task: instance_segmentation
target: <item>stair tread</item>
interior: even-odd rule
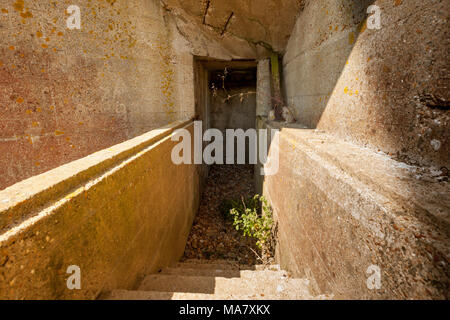
[[[286,291],[293,292],[300,292],[305,295],[309,295],[309,281],[304,279],[298,279],[283,277],[274,277],[272,274],[256,273],[253,276],[249,274],[246,278],[230,278],[206,276],[188,276],[164,274],[151,275],[146,277],[139,288],[140,291],[182,292],[191,293],[220,294],[233,294],[250,295],[256,292],[267,295],[275,295]]]
[[[267,276],[276,277],[289,276],[287,272],[278,270],[237,270],[209,269],[187,268],[173,268],[169,267],[162,270],[160,274],[189,276],[210,276],[214,277],[235,278],[246,278],[258,275],[261,276],[265,275]]]
[[[253,265],[255,266],[247,265],[243,265],[228,263],[204,263],[198,262],[200,263],[188,262],[180,262],[171,267],[174,268],[199,269],[204,269],[227,270],[280,270],[280,265],[271,265],[267,266],[263,265]]]
[[[243,301],[248,300],[307,300],[318,299],[322,300],[328,298],[324,296],[313,297],[309,293],[301,295],[302,294],[283,293],[274,295],[256,294],[215,294],[193,293],[172,292],[150,291],[140,291],[118,290],[114,290],[107,295],[105,299],[108,300],[239,300]]]

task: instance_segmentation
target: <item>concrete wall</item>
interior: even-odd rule
[[[17,182],[136,136],[167,123],[194,115],[193,58],[185,41],[178,33],[172,18],[166,15],[158,0],[83,1],[76,3],[60,1],[0,0],[0,190]],[[78,4],[81,9],[81,30],[69,30],[66,26],[66,10],[70,4]]]
[[[211,96],[211,108],[210,112],[211,120],[211,127],[218,129],[225,133],[225,129],[242,129],[246,131],[251,128],[255,128],[256,114],[256,87],[245,87],[243,88],[239,88],[231,89],[226,92],[222,90],[218,90],[216,97]],[[226,101],[227,94],[233,97]],[[241,102],[241,93],[245,94],[244,95]]]
[[[295,112],[295,116],[301,123],[313,128],[319,128],[345,139],[386,153],[413,164],[425,164],[448,168],[450,154],[448,57],[448,14],[450,10],[450,2],[443,0],[405,0],[373,1],[315,0],[307,2],[298,18],[284,56],[284,79],[287,101]],[[366,22],[366,9],[373,3],[381,8],[381,30],[368,30]]]
[[[170,140],[174,129],[184,127],[193,132],[193,124],[176,123],[164,129],[154,130],[136,138],[19,183],[0,192],[0,274],[0,299],[94,299],[103,291],[114,289],[133,289],[143,275],[154,272],[177,261],[183,254],[185,245],[199,201],[199,167],[192,165],[175,166],[171,160],[171,152],[176,143]],[[66,285],[67,269],[71,264],[81,267],[81,290],[69,290]]]
[[[449,276],[448,259],[450,247],[449,184],[429,175],[419,178],[415,167],[408,166],[389,157],[341,140],[319,131],[298,128],[280,128],[280,124],[259,122],[259,127],[281,129],[279,146],[271,145],[271,151],[279,147],[279,171],[276,175],[264,177],[264,194],[272,205],[278,225],[278,239],[277,258],[282,267],[299,277],[308,277],[317,293],[332,294],[339,299],[448,299]],[[380,268],[380,287],[370,289],[366,283],[375,271],[369,267]]]

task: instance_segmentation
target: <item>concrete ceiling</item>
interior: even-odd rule
[[[222,47],[230,56],[244,58],[255,58],[255,56],[267,55],[269,51],[283,52],[285,48],[294,25],[303,0],[161,0],[167,10],[175,14],[180,24],[178,27],[179,31],[192,41],[198,40],[198,36],[194,38],[192,34],[194,26],[204,34],[208,41],[214,40],[216,46]]]

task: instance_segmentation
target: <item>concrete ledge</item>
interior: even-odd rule
[[[187,121],[179,121],[159,129],[151,131],[145,134],[112,147],[95,153],[84,158],[77,160],[36,176],[32,177],[7,188],[0,192],[0,233],[15,224],[19,223],[35,212],[41,210],[50,202],[77,187],[82,183],[101,173],[121,161],[140,151],[162,138],[170,134],[176,129],[186,125]]]
[[[281,266],[299,276],[311,277],[316,284],[316,290],[333,294],[339,298],[375,299],[380,298],[394,299],[411,298],[448,298],[449,278],[448,270],[450,242],[449,222],[450,192],[448,182],[421,177],[413,168],[393,160],[387,156],[334,138],[319,131],[295,128],[282,128],[275,124],[260,124],[260,126],[277,127],[281,128],[280,143],[280,170],[277,175],[264,178],[264,193],[269,198],[276,213],[279,226],[280,246],[278,252]],[[380,266],[382,286],[380,290],[369,290],[366,283],[370,275],[365,272],[370,265]]]
[[[3,219],[4,232],[0,234],[0,299],[94,299],[104,290],[108,291],[116,288],[133,289],[143,275],[154,272],[177,261],[183,253],[185,244],[199,201],[199,185],[198,168],[194,165],[175,166],[171,160],[171,150],[177,143],[169,139],[175,129],[183,126],[188,130],[193,130],[192,122],[180,122],[159,130],[154,130],[142,136],[15,185],[1,192],[2,199],[7,196],[12,200],[10,206],[2,211],[14,214],[7,219]],[[77,265],[81,270],[81,290],[69,290],[66,285],[67,267]]]

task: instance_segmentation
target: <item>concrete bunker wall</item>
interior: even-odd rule
[[[324,130],[346,140],[381,151],[411,164],[422,164],[448,168],[450,150],[448,70],[447,51],[449,2],[438,0],[381,1],[367,0],[361,1],[320,0],[307,2],[298,18],[287,47],[283,62],[284,80],[287,102],[300,122],[308,127]],[[367,24],[367,8],[371,5],[377,5],[381,11],[381,29],[368,29]]]
[[[319,292],[329,292],[340,298],[448,298],[449,276],[446,266],[450,245],[449,207],[448,198],[450,191],[447,181],[449,162],[449,137],[448,88],[444,84],[448,72],[445,43],[448,32],[447,22],[449,3],[445,1],[321,1],[306,1],[291,36],[283,61],[283,83],[287,102],[300,124],[283,126],[259,118],[257,127],[271,127],[280,129],[280,171],[275,175],[256,179],[258,187],[270,201],[277,215],[280,242],[277,254],[282,266],[297,275],[310,277]],[[370,4],[377,4],[382,9],[382,27],[380,31],[367,29],[366,10]],[[382,287],[378,290],[370,290],[366,283],[369,276],[366,272],[372,264],[381,269]],[[267,84],[267,61],[260,61],[259,80],[263,84]],[[269,102],[260,98],[258,108],[263,116]],[[440,172],[440,178],[430,174],[430,168]]]
[[[176,143],[170,140],[175,128],[185,128],[193,133],[192,122],[183,123],[179,122],[162,129],[155,130],[138,137],[19,183],[0,192],[1,205],[0,212],[2,234],[0,238],[0,299],[95,299],[102,291],[120,288],[133,289],[142,276],[154,272],[181,259],[194,216],[198,208],[200,189],[199,167],[194,165],[174,165],[171,159],[171,152]],[[69,290],[66,284],[67,270],[72,264],[81,268],[81,290]]]
[[[174,121],[194,116],[193,58],[186,42],[178,33],[173,20],[161,6],[159,0],[82,1],[79,5],[81,12],[81,29],[69,30],[66,25],[68,3],[63,1],[5,1],[0,1],[1,46],[0,54],[0,190],[15,183],[142,134],[150,130]]]

